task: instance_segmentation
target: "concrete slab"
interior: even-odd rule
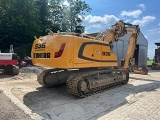
[[[11,93],[10,98],[15,97],[30,110],[32,114],[37,115],[39,119],[50,120],[93,120],[97,119],[100,117],[126,104],[131,104],[135,103],[138,99],[139,97],[143,97],[143,94],[147,92],[153,91],[158,88],[159,88],[160,82],[159,72],[150,72],[148,75],[144,76],[145,75],[131,74],[130,76],[130,80],[128,84],[123,86],[118,87],[101,93],[90,96],[86,98],[79,98],[69,95],[66,91],[66,89],[64,85],[57,87],[49,89],[40,86],[36,80],[34,75],[31,79],[30,79],[11,81],[6,81],[1,82],[0,87],[0,89],[4,90],[8,89]],[[138,97],[136,96],[139,95]]]

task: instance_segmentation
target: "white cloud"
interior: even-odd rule
[[[160,28],[156,28],[148,30],[150,33],[155,34],[160,34]]]
[[[88,17],[87,15],[83,21],[83,25],[87,26],[88,27],[100,27],[104,25],[109,24],[109,25],[114,23],[119,19],[113,15],[108,15],[100,16],[96,16],[88,15]]]
[[[141,8],[143,9],[141,10],[145,10],[145,8],[146,8],[144,4],[138,4],[140,5],[136,5]]]
[[[155,28],[148,30],[149,33],[154,34],[160,34],[160,23],[159,23],[157,28]],[[157,40],[155,41],[159,41],[160,43],[160,39],[159,39]]]
[[[153,42],[160,42],[160,39],[158,39]]]
[[[149,23],[154,21],[156,18],[155,16],[146,16],[144,17],[140,20],[135,20],[131,23],[137,25],[144,26]]]
[[[126,16],[136,18],[141,14],[142,14],[142,11],[140,10],[136,10],[132,11],[122,11],[120,15],[123,17]]]

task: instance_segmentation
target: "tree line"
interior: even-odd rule
[[[26,56],[30,56],[30,52],[32,44],[34,40],[34,36],[39,36],[46,35],[46,29],[50,29],[54,32],[60,31],[67,32],[72,32],[75,30],[75,26],[82,22],[82,18],[83,19],[86,12],[90,12],[91,10],[90,6],[84,1],[80,0],[0,0],[0,48],[2,52],[8,52],[11,44],[14,46],[14,50],[18,55],[22,57]],[[68,4],[63,4],[66,3]]]

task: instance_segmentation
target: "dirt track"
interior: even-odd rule
[[[135,120],[139,118],[137,113],[137,117],[135,116],[135,112],[138,111],[138,107],[133,106],[141,106],[144,104],[153,107],[148,107],[148,109],[154,108],[158,106],[158,104],[154,104],[154,106],[150,103],[146,103],[146,100],[150,101],[150,97],[146,97],[151,96],[157,98],[157,91],[159,91],[160,85],[160,79],[159,75],[160,71],[150,71],[148,75],[144,76],[145,75],[130,74],[130,80],[128,84],[123,86],[112,89],[86,98],[80,99],[72,96],[67,93],[64,85],[54,88],[49,89],[41,87],[36,80],[37,73],[44,68],[34,67],[28,68],[22,68],[21,73],[17,76],[6,76],[0,75],[0,89],[3,90],[5,95],[16,105],[23,110],[25,114],[29,114],[32,119],[56,120],[63,120],[61,119],[70,120],[93,120],[98,119],[103,120],[108,118],[113,119],[115,118],[111,116],[119,116],[119,119],[123,119],[126,118]],[[147,110],[140,107],[144,114],[144,120],[145,116],[149,116]],[[133,109],[132,114],[128,110]],[[158,116],[152,119],[158,120]],[[156,110],[160,111],[160,108],[156,108]]]

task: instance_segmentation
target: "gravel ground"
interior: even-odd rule
[[[160,101],[159,103],[160,95],[160,79],[159,75],[160,71],[155,71],[151,70],[148,75],[144,76],[145,75],[130,74],[130,82],[126,85],[122,86],[91,96],[82,99],[76,98],[68,94],[66,90],[65,86],[61,86],[54,88],[47,89],[38,84],[36,80],[37,74],[47,68],[37,67],[25,67],[20,69],[20,74],[16,76],[8,76],[0,75],[0,90],[3,90],[3,92],[0,92],[0,120],[31,120],[31,118],[37,120],[98,120],[156,120],[160,120]]]
[[[22,67],[24,68],[20,68],[20,72],[19,75],[13,75],[15,76],[11,75],[0,75],[0,82],[11,81],[21,80],[32,79],[36,79],[37,75],[42,71],[46,69],[47,68],[39,67]]]
[[[0,120],[32,120],[31,116],[30,115],[25,113],[23,109],[22,111],[22,108],[20,108],[22,105],[19,105],[20,104],[15,100],[11,100],[12,98],[10,94],[8,93],[8,89],[6,88],[7,89],[4,93],[1,89],[0,92]],[[47,68],[39,67],[22,67],[24,68],[20,68],[20,72],[19,75],[11,76],[13,75],[0,75],[0,86],[3,86],[2,83],[11,82],[15,82],[19,80],[24,81],[27,79],[31,79],[29,80],[35,79],[36,81],[37,74],[43,70]],[[20,106],[19,108],[18,106],[18,105]]]
[[[3,91],[0,90],[0,120],[32,120],[30,116],[29,115],[24,113],[24,111],[18,107],[12,102],[11,101],[3,92]]]

